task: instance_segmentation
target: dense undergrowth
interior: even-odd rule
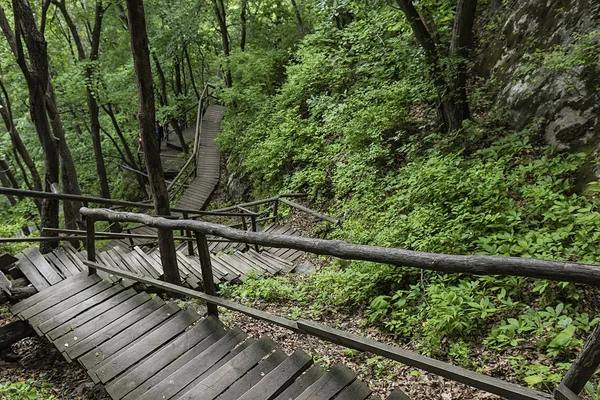
[[[435,98],[421,54],[411,41],[409,28],[394,9],[362,11],[348,27],[333,30],[326,22],[305,37],[293,54],[279,87],[271,82],[284,60],[255,48],[243,56],[255,61],[233,66],[234,82],[243,82],[221,93],[229,108],[220,144],[229,151],[229,170],[249,178],[256,198],[285,191],[306,191],[314,202],[344,219],[344,227],[335,231],[333,237],[357,243],[449,254],[482,254],[600,263],[599,241],[600,201],[595,183],[587,185],[584,193],[576,191],[578,172],[596,163],[592,157],[583,153],[566,154],[542,143],[536,122],[519,132],[505,127],[503,110],[493,107],[494,86],[491,81],[472,88],[471,101],[477,117],[452,134],[441,134],[436,123]],[[380,325],[424,352],[475,369],[483,368],[468,356],[474,348],[485,349],[488,360],[514,349],[522,349],[522,355],[510,355],[511,374],[527,385],[549,390],[561,379],[597,318],[596,291],[578,285],[513,277],[475,277],[443,274],[364,262],[334,263],[309,276],[247,280],[242,286],[224,289],[232,296],[296,303],[289,315],[301,315],[303,306],[316,315],[337,308],[366,312],[370,323]]]

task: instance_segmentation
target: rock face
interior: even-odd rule
[[[494,79],[500,89],[496,104],[506,109],[512,126],[519,129],[534,121],[538,122],[544,131],[544,138],[548,143],[557,145],[559,149],[574,151],[584,150],[596,152],[600,151],[600,0],[524,0],[514,2],[500,30],[481,56],[478,70],[484,77]]]

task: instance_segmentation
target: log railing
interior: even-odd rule
[[[334,329],[312,321],[301,320],[294,321],[235,303],[216,296],[206,235],[210,235],[250,244],[301,250],[316,254],[333,256],[351,260],[360,260],[439,271],[446,273],[460,273],[481,275],[523,276],[532,278],[565,281],[600,286],[600,266],[578,263],[495,256],[463,256],[439,254],[373,246],[351,244],[341,241],[317,239],[237,230],[230,227],[195,220],[175,220],[153,217],[143,214],[116,212],[111,210],[82,208],[80,212],[87,217],[88,221],[135,222],[161,229],[194,231],[197,242],[205,289],[204,293],[95,263],[91,258],[88,262],[89,271],[100,270],[157,287],[166,291],[204,300],[209,306],[209,313],[217,316],[217,305],[300,332],[308,334],[351,348],[372,353],[392,359],[509,399],[520,400],[537,400],[546,399],[569,400],[578,399],[578,394],[600,363],[600,325],[596,326],[581,353],[553,395],[526,388],[413,353],[356,335]],[[87,239],[88,254],[94,254],[94,234],[93,228]]]

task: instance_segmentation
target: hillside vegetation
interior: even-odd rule
[[[593,155],[581,152],[564,152],[544,143],[539,120],[533,120],[522,130],[510,128],[506,110],[497,104],[498,81],[473,78],[468,92],[474,119],[463,122],[461,129],[449,133],[440,131],[436,111],[436,94],[423,53],[413,40],[411,29],[394,6],[350,7],[354,21],[340,29],[331,15],[318,14],[311,33],[303,38],[288,58],[256,47],[232,56],[233,87],[223,90],[222,96],[229,109],[220,143],[229,153],[229,172],[249,178],[253,197],[264,197],[287,191],[308,193],[312,202],[344,220],[343,229],[335,229],[332,237],[358,243],[450,254],[479,254],[529,257],[599,263],[599,202],[596,182],[581,186],[580,175],[597,163]],[[596,290],[578,285],[521,278],[470,277],[360,262],[330,264],[308,277],[255,279],[230,292],[238,297],[288,302],[291,316],[306,313],[365,312],[369,322],[385,328],[424,353],[451,360],[468,368],[480,369],[499,356],[509,356],[509,374],[530,386],[551,391],[569,366],[591,328],[597,321]],[[491,37],[510,7],[490,18],[491,6],[483,3],[477,34],[480,44]],[[454,13],[449,4],[442,2],[426,2],[442,36],[449,34]],[[553,57],[552,49],[537,58]],[[325,227],[316,226],[315,234],[324,232]],[[485,357],[471,357],[475,352]]]

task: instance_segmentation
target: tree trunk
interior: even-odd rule
[[[227,24],[226,19],[226,12],[223,0],[213,0],[213,4],[215,12],[218,22],[222,40],[223,52],[226,58],[228,58],[230,54],[230,47]],[[225,68],[225,83],[227,87],[232,87],[232,81],[231,72],[228,64]]]
[[[297,4],[296,0],[291,0],[297,21],[298,27],[299,32],[301,37],[303,37],[309,32],[304,24],[300,10]]]
[[[0,88],[2,91],[4,99],[0,95],[0,114],[1,114],[10,137],[13,150],[15,154],[15,159],[21,168],[24,179],[30,187],[25,170],[20,163],[18,155],[23,160],[31,176],[33,183],[31,187],[34,190],[39,191],[43,191],[42,181],[34,162],[21,139],[20,135],[16,128],[12,115],[12,111],[11,102],[5,87],[1,79],[0,80]],[[41,214],[41,199],[34,199],[34,202]]]
[[[109,102],[107,105],[102,107],[107,114],[110,118],[114,128],[121,142],[123,150],[128,160],[128,164],[133,168],[137,170],[141,170],[141,166],[137,163],[129,146],[129,144],[124,135],[119,125],[112,108],[112,106]],[[135,174],[139,189],[140,193],[145,194],[146,191],[145,186],[145,182],[143,178],[140,174]]]
[[[247,0],[242,0],[241,9],[240,19],[241,21],[241,33],[240,48],[243,53],[245,50],[246,45],[247,27]]]
[[[181,69],[181,65],[179,56],[175,56],[173,62],[174,66],[175,78],[175,94],[178,95],[183,93],[182,86]]]
[[[155,107],[152,74],[149,55],[145,16],[144,11],[143,0],[126,0],[128,15],[128,25],[131,42],[138,95],[138,120],[142,137],[147,169],[154,202],[155,210],[158,215],[170,215],[170,204],[160,157],[158,151],[159,150],[154,128],[155,114]],[[158,229],[158,238],[162,265],[165,273],[165,281],[181,285],[172,230]]]
[[[156,66],[157,74],[159,79],[160,91],[160,106],[168,106],[168,101],[165,76],[157,56],[156,57],[156,53],[152,52],[152,56]],[[184,139],[182,130],[174,117],[169,116],[169,120],[174,129],[177,136],[179,140],[181,148],[187,155],[188,149]]]
[[[44,153],[44,190],[51,193],[51,185],[58,182],[59,176],[59,159],[56,140],[53,135],[47,117],[45,94],[49,84],[47,45],[43,34],[38,30],[33,13],[26,0],[12,0],[15,31],[13,35],[2,7],[0,7],[0,24],[11,49],[24,76],[28,86],[30,115]],[[41,219],[42,227],[57,228],[59,220],[59,205],[57,200],[43,199],[42,204]],[[49,241],[40,244],[40,251],[48,252],[57,246],[58,242]],[[28,57],[26,57],[23,43],[27,49]]]
[[[196,85],[194,75],[188,50],[187,49],[187,45],[184,44],[184,49],[183,47],[184,55],[185,57],[187,62],[189,73],[190,79],[192,86],[198,100],[200,98],[200,94]]]
[[[8,178],[7,173],[8,172],[10,171],[8,163],[4,160],[0,160],[0,183],[1,183],[3,187],[7,187],[8,188],[13,187],[13,186]],[[6,195],[6,197],[11,205],[12,206],[13,206],[17,204],[17,200],[11,195]]]

